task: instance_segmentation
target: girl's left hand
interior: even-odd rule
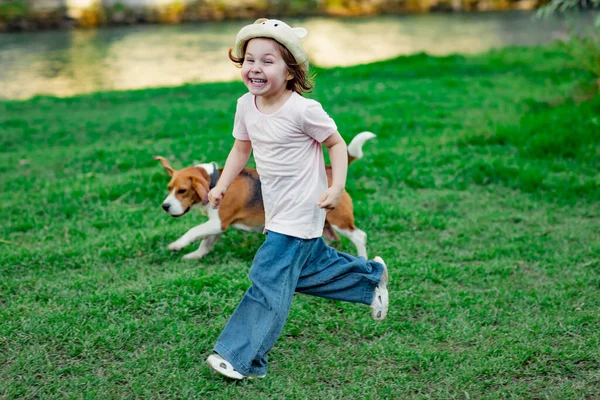
[[[337,206],[340,200],[343,189],[333,188],[335,187],[329,187],[323,194],[320,198],[317,204],[320,208],[325,208],[326,212],[330,212],[334,210]]]

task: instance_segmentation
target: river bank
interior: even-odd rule
[[[437,12],[469,12],[511,10],[531,10],[546,2],[542,0],[368,0],[364,1],[352,0],[279,1],[269,0],[248,0],[242,1],[220,0],[45,0],[9,0],[0,3],[0,31],[27,31],[43,29],[65,29],[77,27],[91,27],[107,25],[127,25],[153,23],[175,24],[185,22],[215,21],[249,19],[267,16],[271,17],[344,16],[357,16],[391,14],[403,14]]]

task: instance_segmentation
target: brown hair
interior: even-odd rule
[[[313,77],[308,75],[297,62],[292,54],[285,46],[273,39],[272,39],[275,43],[283,59],[287,66],[288,72],[294,77],[287,81],[287,89],[292,90],[300,94],[311,91],[314,86]],[[242,51],[243,57],[238,57],[233,54],[233,49],[229,48],[229,58],[239,68],[241,68],[244,61],[247,45],[249,41],[247,41],[243,44]]]

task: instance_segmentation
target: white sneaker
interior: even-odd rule
[[[234,369],[232,365],[218,354],[213,354],[208,357],[206,361],[211,368],[215,371],[229,378],[239,380],[244,379],[263,378],[267,375],[253,376],[247,376],[240,373]]]
[[[385,319],[387,315],[389,303],[389,295],[387,285],[389,278],[387,266],[381,257],[378,256],[373,259],[384,266],[384,271],[381,278],[379,284],[375,287],[374,294],[372,302],[370,306],[373,319],[377,321],[381,321]]]

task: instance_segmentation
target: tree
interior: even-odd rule
[[[564,13],[568,11],[575,10],[594,9],[600,7],[600,0],[551,0],[549,3],[539,9],[537,15],[540,17],[547,17],[551,15],[557,14]],[[598,15],[596,19],[596,25],[598,26],[600,23],[600,15]]]

